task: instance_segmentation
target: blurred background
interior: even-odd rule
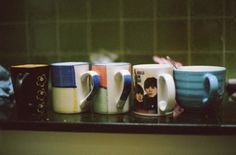
[[[0,11],[0,64],[8,68],[11,65],[25,63],[49,63],[61,61],[91,61],[93,54],[111,55],[114,61],[127,61],[133,64],[146,63],[153,63],[152,56],[157,55],[164,56],[168,55],[174,59],[181,62],[185,65],[218,65],[227,67],[227,78],[236,77],[236,0],[126,0],[6,0],[1,0]]]

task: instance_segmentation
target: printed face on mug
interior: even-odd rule
[[[13,84],[16,103],[16,106],[19,118],[35,117],[40,118],[44,116],[45,116],[47,108],[48,90],[48,82],[49,66],[46,64],[22,64],[24,65],[19,65],[11,66],[11,76]]]
[[[133,111],[137,114],[149,116],[157,116],[171,114],[175,103],[175,88],[174,81],[172,76],[173,72],[173,67],[169,65],[165,64],[143,64],[139,65],[134,65],[133,68],[133,72],[134,94],[134,104],[135,110]]]
[[[107,114],[111,114],[124,113],[129,111],[129,96],[131,89],[131,84],[130,64],[128,63],[108,63],[106,64],[95,64],[92,66],[92,70],[96,72],[100,75],[101,82],[100,85],[99,93],[98,93],[96,101],[93,106],[94,111],[98,113]]]
[[[93,71],[89,71],[89,64],[85,62],[57,62],[59,63],[55,63],[51,64],[52,86],[52,91],[53,109],[55,112],[62,113],[76,113],[83,112],[89,110],[91,102],[93,99],[99,87],[100,81],[99,75],[95,72]]]

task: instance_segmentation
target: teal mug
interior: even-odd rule
[[[220,103],[223,101],[225,82],[226,67],[214,66],[183,66],[176,69],[174,71],[174,77],[176,89],[176,100],[181,106],[187,110],[199,110],[204,109],[218,103]]]

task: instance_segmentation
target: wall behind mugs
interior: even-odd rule
[[[128,61],[133,64],[144,63],[153,63],[152,56],[157,54],[163,56],[169,55],[170,56],[186,65],[219,65],[226,66],[228,70],[227,77],[236,77],[236,1],[232,0],[183,0],[179,1],[169,0],[39,0],[10,0],[6,1],[1,1],[0,10],[0,64],[8,67],[10,64],[29,63],[49,63],[59,61],[91,61],[90,56],[94,53],[116,54],[115,61]]]

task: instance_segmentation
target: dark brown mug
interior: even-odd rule
[[[38,117],[45,116],[47,108],[48,90],[49,67],[47,64],[22,64],[24,65],[19,65],[11,66],[11,76],[13,84],[15,98],[16,104],[16,110],[19,118],[30,118],[35,116]]]

